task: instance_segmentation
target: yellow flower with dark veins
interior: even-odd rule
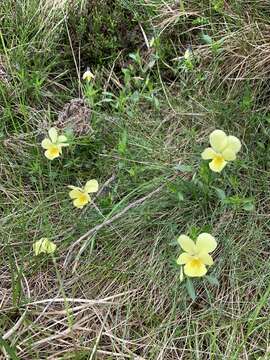
[[[213,252],[217,245],[215,238],[211,235],[207,233],[201,233],[197,238],[196,243],[189,237],[185,235],[179,235],[178,242],[184,251],[177,259],[177,265],[184,265],[184,274],[189,277],[200,277],[204,276],[207,272],[206,266],[211,266],[213,263],[213,259],[209,253]]]
[[[49,160],[52,160],[58,157],[62,154],[62,147],[70,146],[68,145],[66,136],[62,135],[58,135],[56,128],[53,127],[48,130],[49,138],[44,138],[41,144],[41,145],[45,150],[46,148],[45,155]]]
[[[215,172],[221,172],[226,165],[228,161],[232,161],[236,159],[236,154],[241,150],[241,144],[240,140],[236,137],[231,135],[227,136],[222,130],[214,130],[210,135],[210,143],[211,147],[207,148],[203,151],[201,155],[204,160],[213,160],[209,164],[210,169]]]
[[[56,245],[47,238],[41,238],[40,240],[36,241],[33,245],[33,250],[36,256],[42,253],[46,253],[49,254],[54,253],[55,249],[56,249]]]
[[[95,76],[94,75],[89,69],[89,67],[84,73],[82,77],[82,79],[88,81],[86,82],[90,82],[93,78],[94,79]]]
[[[98,191],[99,187],[97,180],[93,179],[87,182],[83,188],[81,188],[73,186],[69,186],[70,189],[72,189],[69,193],[70,198],[73,200],[73,205],[78,208],[82,208],[87,204],[91,202],[91,198],[89,194],[91,193],[95,193]]]

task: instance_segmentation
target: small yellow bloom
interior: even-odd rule
[[[56,245],[47,238],[41,238],[40,240],[36,241],[33,245],[33,250],[36,256],[42,253],[46,253],[49,254],[54,253],[55,249],[56,249]]]
[[[210,141],[211,147],[205,149],[201,155],[204,160],[213,160],[209,164],[210,169],[215,172],[221,172],[226,165],[228,161],[232,161],[236,159],[236,154],[241,150],[241,144],[240,140],[236,137],[231,135],[227,136],[222,130],[214,130],[210,135]]]
[[[184,55],[184,59],[190,61],[192,60],[192,50],[189,48],[188,47],[185,51]]]
[[[46,148],[45,155],[49,160],[52,160],[58,157],[62,154],[62,147],[69,146],[66,136],[62,135],[58,135],[56,128],[53,127],[48,130],[49,138],[44,138],[41,144],[41,145],[45,150]]]
[[[217,244],[215,238],[211,235],[207,233],[202,233],[197,237],[196,243],[187,236],[186,235],[182,235],[178,238],[178,242],[184,251],[177,260],[177,265],[184,265],[184,275],[191,277],[200,277],[204,276],[207,272],[206,265],[210,267],[213,263],[213,258],[208,254],[215,250]]]
[[[73,202],[74,206],[81,209],[84,206],[88,203],[91,202],[91,198],[88,193],[94,193],[98,191],[99,186],[97,180],[93,179],[91,180],[90,180],[85,184],[84,188],[81,188],[73,186],[68,187],[72,189],[69,193],[70,198],[74,201]]]
[[[90,82],[93,78],[94,79],[95,76],[94,75],[88,68],[87,71],[85,71],[82,77],[82,79],[88,81],[86,82]]]

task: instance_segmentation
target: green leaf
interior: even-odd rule
[[[177,193],[177,197],[179,201],[183,201],[184,200],[184,196],[182,192],[178,191]]]
[[[255,210],[255,206],[254,203],[250,202],[247,203],[243,205],[243,209],[246,211],[251,212]]]
[[[219,282],[217,278],[213,276],[207,275],[205,277],[210,284],[215,286],[219,286]]]
[[[214,187],[215,190],[219,199],[222,201],[224,201],[226,199],[226,195],[224,191],[225,190],[223,190],[219,188]]]
[[[195,169],[191,166],[189,165],[179,164],[175,166],[174,169],[181,172],[193,172],[194,170]]]
[[[3,347],[8,355],[9,355],[10,359],[15,360],[19,360],[19,358],[16,354],[15,349],[9,345],[7,341],[4,340],[1,336],[0,334],[0,343],[1,347]]]
[[[202,41],[206,44],[211,45],[213,42],[212,38],[210,38],[212,37],[206,34],[202,34]]]
[[[128,142],[127,132],[125,129],[122,133],[121,138],[118,143],[118,151],[121,155],[125,155],[127,148],[127,140]]]
[[[186,287],[188,294],[192,300],[195,300],[196,298],[196,292],[192,282],[188,277],[186,280]]]

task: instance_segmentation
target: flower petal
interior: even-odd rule
[[[227,147],[229,148],[236,153],[238,153],[240,151],[241,147],[241,143],[239,139],[237,137],[233,136],[231,136],[231,135],[227,137],[228,141],[228,143]]]
[[[53,128],[50,128],[48,132],[49,134],[49,136],[52,142],[55,143],[57,142],[58,136],[56,128],[52,127]]]
[[[179,240],[177,240],[181,247],[184,251],[191,255],[195,253],[197,249],[195,244],[193,240],[191,240],[188,236],[184,235],[180,235],[178,239]]]
[[[57,142],[58,146],[65,147],[69,146],[69,143],[67,142],[68,140],[66,136],[64,135],[60,135],[59,137],[58,135]]]
[[[195,266],[194,267],[193,261],[189,261],[184,267],[184,272],[187,276],[192,277],[200,277],[204,276],[207,272],[206,266],[201,262],[197,262]]]
[[[227,146],[225,149],[224,151],[223,149],[222,155],[226,161],[232,161],[236,159],[236,153],[231,149]]]
[[[227,135],[221,130],[214,130],[210,135],[210,143],[213,149],[217,152],[222,152],[227,145],[228,143]]]
[[[44,149],[48,149],[52,144],[51,140],[48,138],[44,138],[41,143],[41,145]]]
[[[74,189],[69,192],[69,196],[71,199],[75,199],[79,197],[80,196],[82,192],[81,193],[80,189],[76,188]]]
[[[91,81],[95,76],[94,75],[90,70],[86,70],[88,71],[85,71],[82,77],[83,80]]]
[[[78,208],[81,209],[82,209],[84,205],[83,206],[80,200],[81,199],[76,198],[73,202],[73,205]]]
[[[41,238],[40,240],[36,241],[33,245],[33,250],[36,256],[40,254],[41,253],[45,253],[49,254],[54,252],[56,248],[56,245],[47,238]]]
[[[53,242],[49,241],[46,245],[46,252],[47,254],[54,253],[54,252],[56,248],[56,246]]]
[[[99,185],[97,180],[93,179],[88,181],[87,182],[85,186],[84,189],[87,193],[94,193],[98,191]]]
[[[204,151],[203,151],[201,155],[202,159],[207,160],[213,159],[217,154],[216,153],[211,147],[206,148]]]
[[[182,265],[185,264],[191,260],[193,258],[187,253],[183,253],[178,257],[177,261],[176,261],[178,265]]]
[[[200,253],[209,253],[213,251],[214,251],[217,246],[217,243],[215,239],[211,234],[207,233],[201,233],[197,238],[196,244],[197,248]]]
[[[64,135],[59,135],[57,139],[58,143],[62,143],[67,142],[67,137]]]
[[[216,158],[212,160],[209,164],[210,169],[215,172],[221,172],[226,165],[227,163],[223,158],[223,161],[219,160],[221,159]]]
[[[59,157],[61,151],[60,150],[59,148],[57,152],[56,149],[51,147],[49,149],[44,152],[46,153],[44,153],[46,157],[50,160],[52,160],[58,157]]]
[[[213,260],[212,256],[205,252],[200,252],[198,256],[202,262],[206,265],[211,266],[213,264]]]

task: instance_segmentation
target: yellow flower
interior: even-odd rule
[[[84,188],[81,188],[73,186],[68,187],[72,189],[69,193],[70,198],[74,201],[73,202],[74,206],[81,209],[85,205],[90,202],[91,202],[91,198],[88,193],[94,193],[98,191],[99,186],[97,180],[93,179],[91,180],[90,180],[85,184]]]
[[[241,144],[240,140],[236,137],[231,135],[227,136],[222,130],[214,130],[210,135],[210,141],[211,147],[205,149],[201,155],[204,160],[213,160],[209,164],[210,169],[215,172],[221,172],[226,165],[228,161],[232,161],[236,159],[236,154],[241,150]]]
[[[42,253],[46,253],[49,254],[54,253],[55,249],[56,249],[56,245],[47,238],[41,238],[40,240],[36,241],[33,245],[33,250],[36,256]]]
[[[94,75],[88,68],[87,71],[85,71],[82,77],[82,79],[88,81],[86,82],[90,82],[93,78],[94,80]]]
[[[206,265],[210,267],[213,263],[213,258],[208,254],[215,250],[217,244],[215,238],[211,235],[207,233],[201,233],[197,238],[196,243],[187,236],[186,235],[182,235],[178,238],[178,242],[184,251],[177,260],[177,265],[184,265],[184,274],[190,277],[200,277],[204,276],[207,272]]]
[[[190,47],[188,47],[185,51],[184,55],[184,59],[190,61],[192,60],[192,51]]]
[[[41,144],[41,145],[45,150],[46,148],[45,155],[49,160],[52,160],[58,157],[62,154],[62,147],[69,146],[66,136],[62,135],[58,135],[56,128],[53,127],[48,130],[49,138],[44,138]]]

